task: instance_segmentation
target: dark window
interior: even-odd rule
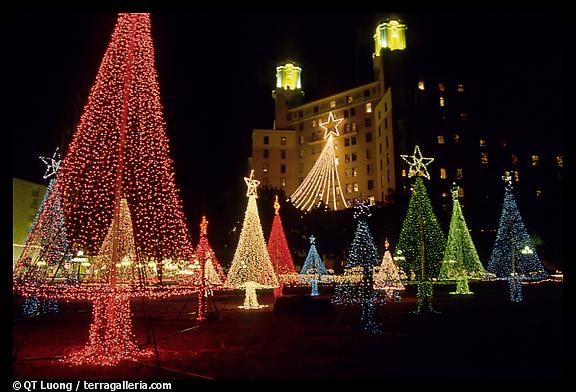
[[[348,110],[344,110],[343,114],[345,119],[346,118],[350,115],[349,114]]]
[[[345,138],[345,145],[346,147],[350,145],[350,140],[349,138]]]
[[[367,159],[371,159],[371,152],[370,150],[366,150],[366,157]]]
[[[280,166],[280,171],[282,174],[286,173],[286,166],[287,165],[283,164],[281,165]]]
[[[269,156],[269,151],[268,149],[264,149],[263,152],[263,158],[268,158]]]
[[[353,135],[351,138],[351,145],[355,145],[357,144],[356,139],[355,135],[354,137]]]
[[[374,189],[374,181],[372,180],[368,180],[367,185],[368,190],[370,190]]]
[[[313,112],[316,113],[318,112],[318,106],[314,106],[313,108]]]
[[[286,150],[281,150],[281,159],[286,159]]]
[[[366,142],[371,142],[372,140],[372,134],[371,132],[367,132],[365,136],[366,138]]]
[[[305,123],[301,122],[299,124],[299,130],[303,130],[304,126],[304,124]]]
[[[372,118],[365,118],[365,127],[371,127],[372,125]]]
[[[370,96],[370,91],[371,90],[367,89],[365,90],[364,91],[364,96],[365,98]]]
[[[352,152],[351,155],[351,159],[352,161],[356,161],[357,159],[357,154],[354,152]]]
[[[263,142],[265,145],[269,144],[269,136],[265,136],[264,135]]]
[[[355,108],[351,108],[350,110],[350,114],[351,116],[355,116]]]

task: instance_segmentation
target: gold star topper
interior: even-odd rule
[[[453,187],[451,188],[451,192],[453,200],[457,200],[459,196],[459,186],[454,183],[453,182]]]
[[[405,155],[401,155],[401,158],[405,160],[410,166],[408,177],[419,175],[426,177],[427,179],[431,179],[426,168],[427,165],[434,161],[434,158],[424,158],[421,153],[419,148],[416,144],[414,152],[412,156]],[[411,157],[411,161],[407,159]]]
[[[387,239],[385,239],[385,244],[384,242],[385,250],[387,251],[389,247],[389,243]]]
[[[200,227],[200,235],[202,236],[206,236],[207,234],[207,229],[208,223],[209,223],[204,215],[203,215],[201,220]]]
[[[332,134],[336,135],[334,136],[339,136],[338,125],[344,120],[342,119],[336,119],[332,111],[331,113],[330,111],[327,122],[320,122],[319,124],[325,131],[325,133],[323,138],[326,139]],[[331,123],[332,124],[335,123],[332,127]],[[328,124],[328,126],[325,125]]]
[[[275,211],[275,215],[279,215],[280,204],[279,203],[278,199],[278,195],[275,196],[274,207]]]
[[[260,182],[260,181],[253,179],[253,176],[254,170],[251,170],[250,178],[244,177],[244,179],[248,187],[247,193],[246,196],[249,197],[254,196],[256,199],[257,197],[256,189]]]
[[[60,148],[57,148],[53,155],[53,157],[51,158],[40,157],[40,158],[47,166],[46,172],[43,177],[45,179],[54,175],[55,175],[59,168],[61,163],[60,154],[59,156],[58,149]]]

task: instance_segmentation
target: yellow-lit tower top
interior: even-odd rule
[[[398,19],[394,18],[389,18],[387,21],[380,24],[376,27],[376,31],[374,35],[375,47],[375,53],[372,55],[375,57],[380,56],[381,49],[398,50],[404,50],[406,47],[405,31],[408,27]]]
[[[302,68],[292,61],[286,61],[276,67],[276,77],[275,90],[272,91],[272,96],[276,101],[276,108],[274,129],[286,129],[291,126],[286,119],[287,111],[289,107],[298,106],[300,99],[304,94],[302,87],[301,76]]]

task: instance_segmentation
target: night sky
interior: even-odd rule
[[[272,96],[276,63],[290,58],[302,65],[302,81],[307,101],[373,81],[372,69],[373,31],[379,19],[389,14],[320,13],[162,12],[151,15],[157,69],[171,152],[189,223],[198,221],[203,211],[216,211],[233,199],[245,207],[243,175],[247,175],[252,128],[271,128],[274,114]],[[474,103],[478,123],[493,132],[505,131],[522,137],[522,143],[543,150],[560,148],[564,139],[563,104],[565,18],[558,12],[504,12],[398,13],[408,26],[408,44],[418,46],[430,59],[430,65],[463,77]],[[43,183],[44,165],[37,156],[48,156],[65,138],[66,132],[75,128],[115,24],[116,15],[66,12],[30,13],[12,13],[11,27],[12,177]]]

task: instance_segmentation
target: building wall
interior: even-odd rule
[[[46,186],[39,184],[15,178],[13,178],[13,264],[19,258],[25,244],[28,231],[46,191]]]

